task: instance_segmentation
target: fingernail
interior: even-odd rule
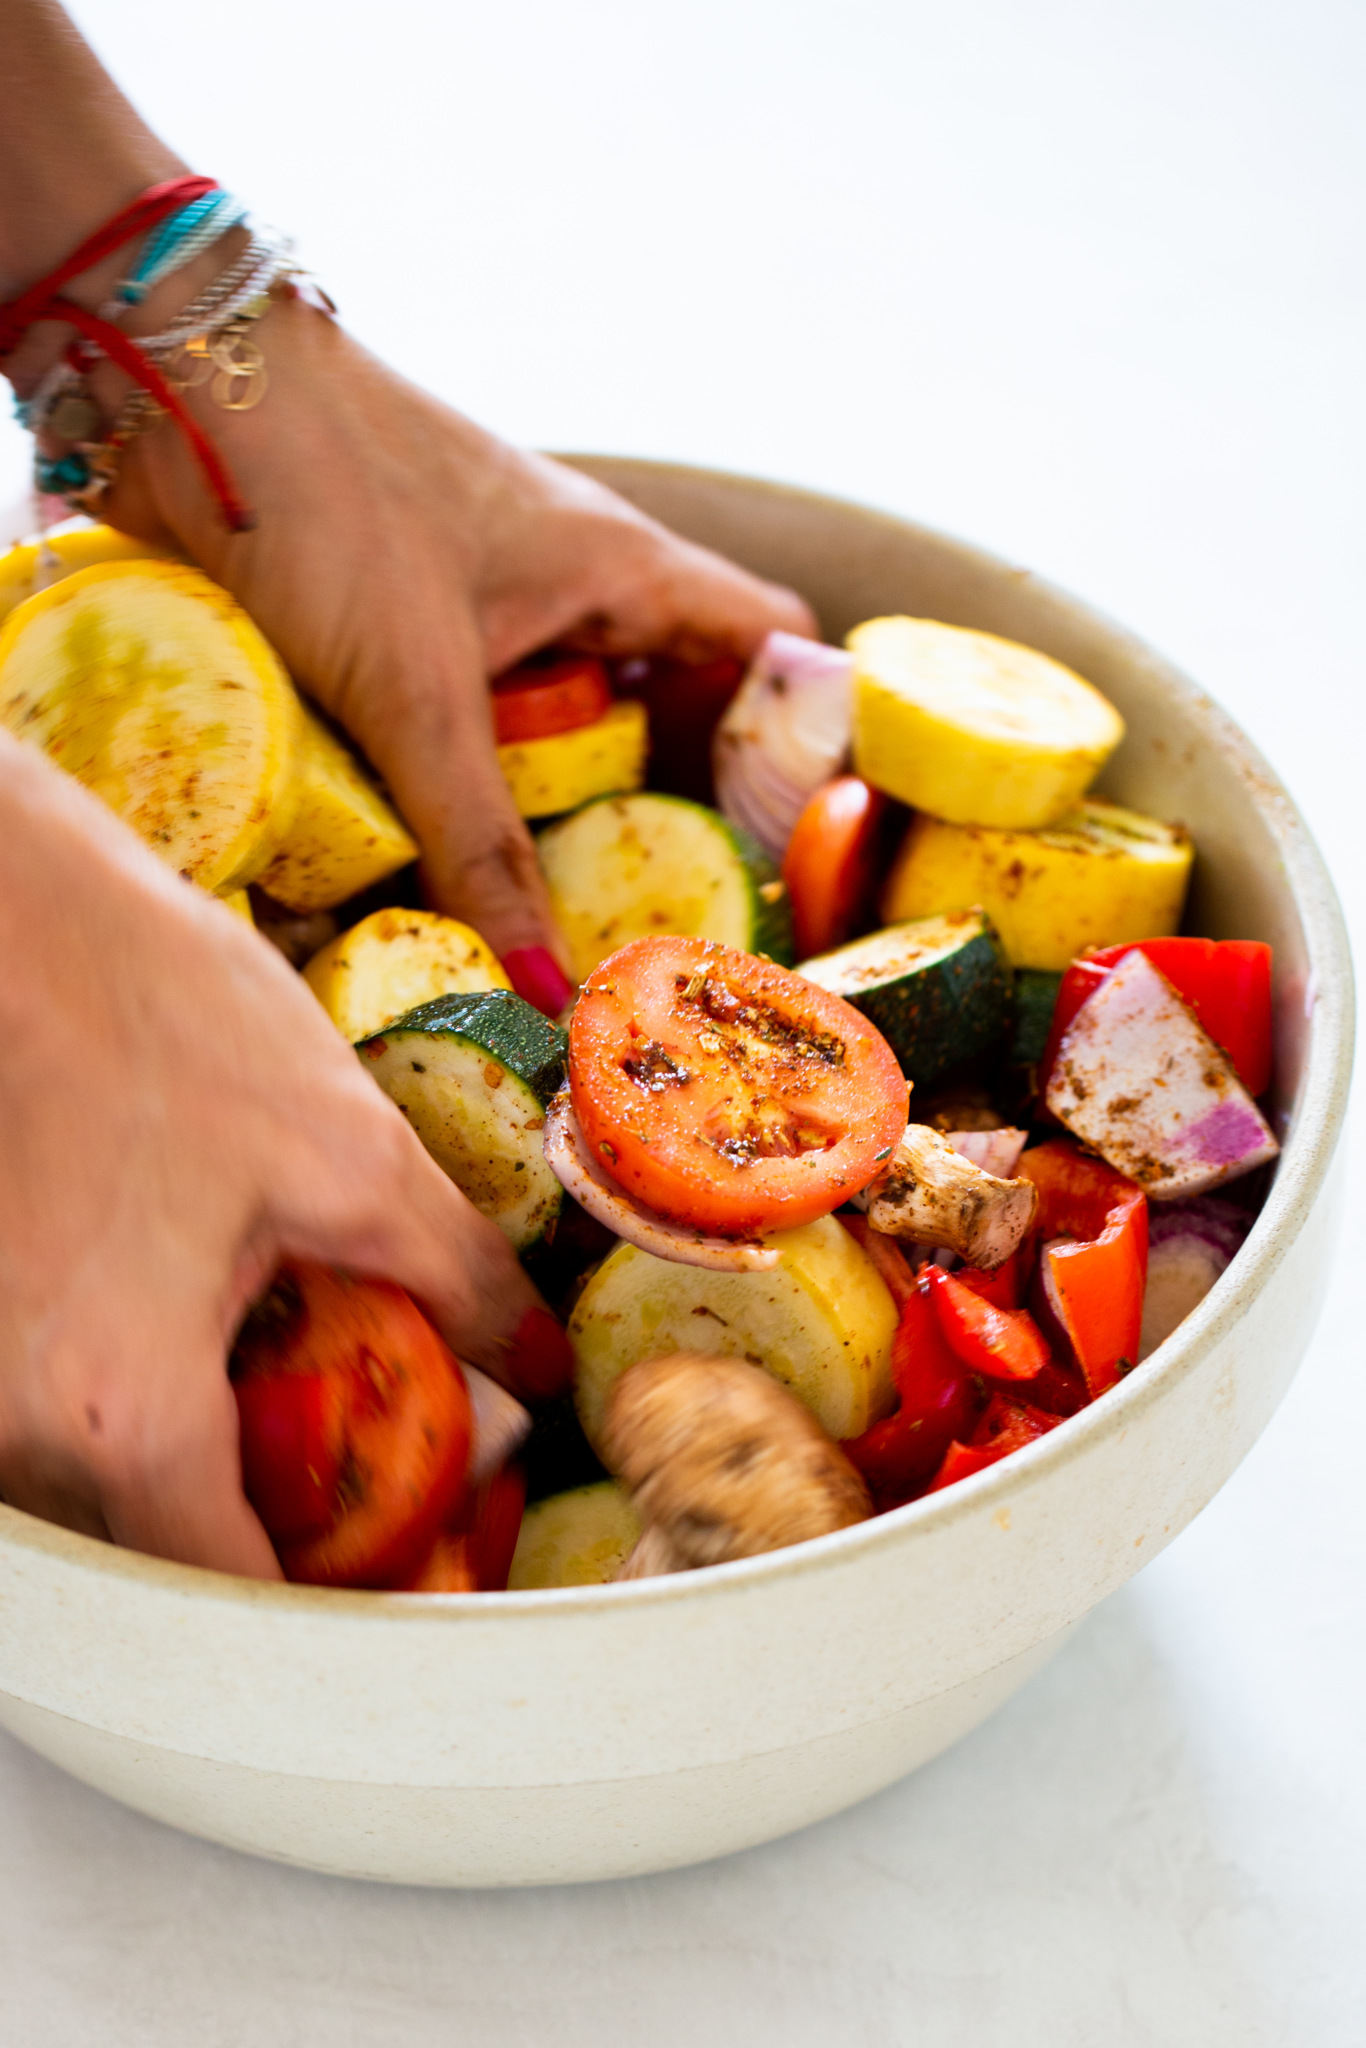
[[[573,986],[548,950],[540,945],[513,949],[503,956],[502,963],[516,993],[550,1017],[557,1017],[573,995]]]
[[[512,1339],[506,1363],[517,1392],[532,1400],[547,1399],[565,1390],[572,1379],[574,1362],[573,1353],[563,1326],[547,1308],[537,1305],[526,1310]]]

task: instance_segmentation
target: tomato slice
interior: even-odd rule
[[[339,1376],[288,1370],[280,1373],[251,1373],[233,1383],[239,1414],[243,1488],[272,1540],[297,1540],[323,1532],[334,1516],[345,1448],[346,1392]]]
[[[782,870],[791,904],[797,953],[801,959],[838,947],[854,933],[874,888],[878,846],[878,830],[887,800],[859,777],[841,776],[817,789],[800,814],[784,856]]]
[[[509,744],[563,733],[596,722],[611,708],[612,696],[604,663],[594,656],[567,654],[548,660],[533,660],[508,671],[493,681],[492,698],[497,744]]]
[[[402,1584],[456,1510],[464,1490],[471,1436],[469,1397],[456,1359],[407,1294],[390,1282],[353,1278],[319,1265],[289,1261],[240,1333],[231,1365],[242,1425],[244,1475],[270,1469],[284,1499],[307,1499],[316,1511],[318,1486],[301,1473],[292,1496],[282,1485],[280,1467],[291,1440],[277,1428],[273,1447],[258,1431],[262,1416],[311,1414],[307,1382],[324,1384],[322,1403],[331,1428],[328,1515],[305,1532],[279,1531],[275,1544],[288,1580],[360,1588]],[[311,1439],[306,1426],[295,1433],[301,1454]],[[271,1393],[271,1384],[293,1380],[303,1384]]]
[[[865,1186],[906,1128],[908,1089],[895,1057],[877,1029],[845,1002],[773,963],[711,941],[670,935],[635,940],[601,963],[585,983],[569,1028],[569,1070],[572,1101],[586,1142],[619,1184],[657,1214],[683,1226],[735,1237],[797,1226],[830,1212]]]

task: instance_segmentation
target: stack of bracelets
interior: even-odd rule
[[[207,384],[210,397],[226,410],[250,410],[264,397],[268,382],[264,356],[249,332],[276,296],[304,296],[331,315],[336,308],[297,265],[283,239],[250,223],[245,206],[209,178],[185,176],[151,188],[73,251],[58,268],[0,310],[0,364],[38,321],[64,321],[78,331],[59,359],[25,399],[14,402],[18,419],[40,439],[35,461],[35,489],[74,511],[93,513],[115,478],[124,449],[138,435],[170,416],[185,437],[230,530],[243,532],[254,523],[214,445],[183,401],[184,392]],[[131,338],[117,323],[153,289],[234,228],[245,228],[249,240],[207,289],[161,333]],[[97,314],[62,296],[69,281],[145,234],[138,256]],[[133,379],[133,387],[108,428],[86,380],[101,357],[113,362]]]

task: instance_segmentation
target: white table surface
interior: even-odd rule
[[[650,0],[417,0],[379,10],[347,0],[238,0],[223,10],[152,0],[87,0],[76,13],[138,100],[182,151],[293,228],[363,336],[496,428],[538,444],[651,453],[784,477],[897,508],[1018,557],[1129,621],[1216,693],[1260,742],[1308,811],[1362,935],[1363,426],[1366,10],[1348,0],[1032,0],[695,0],[685,9]],[[1357,2048],[1366,2035],[1366,1547],[1361,1245],[1366,1219],[1358,1173],[1336,1283],[1300,1378],[1264,1441],[1192,1530],[1090,1621],[1048,1671],[960,1749],[842,1818],[732,1861],[651,1880],[541,1893],[433,1894],[326,1881],[204,1846],[126,1812],[0,1738],[0,2039],[7,2048],[224,2048],[768,2044],[792,2048],[1262,2048]],[[22,441],[0,431],[0,505],[21,489]]]

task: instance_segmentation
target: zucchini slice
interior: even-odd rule
[[[414,1009],[444,996],[510,987],[504,971],[480,935],[462,922],[430,911],[386,908],[366,917],[316,952],[303,969],[304,978],[349,1044],[372,1036]]]
[[[356,1048],[375,1080],[400,1108],[435,1161],[482,1213],[496,1222],[520,1252],[552,1233],[562,1205],[562,1188],[543,1157],[545,1106],[564,1078],[566,1035],[510,989],[447,996],[420,1006]]]
[[[498,746],[498,760],[519,812],[524,818],[543,819],[568,811],[605,794],[637,790],[644,783],[649,734],[647,708],[636,700],[620,700],[601,719],[568,731]]]
[[[295,781],[296,797],[293,820],[272,862],[258,878],[260,886],[276,901],[301,914],[332,908],[417,859],[418,847],[386,799],[379,792],[353,754],[314,713],[305,706],[303,739]]]
[[[855,658],[852,743],[855,770],[866,781],[918,809],[959,824],[1038,830],[1056,821],[1080,799],[1124,734],[1124,723],[1107,698],[1071,670],[1031,648],[995,635],[918,618],[887,617],[868,621],[851,631],[847,643]]]
[[[707,806],[666,794],[642,793],[601,799],[541,831],[536,842],[557,920],[570,946],[574,977],[582,982],[601,961],[635,938],[665,934],[707,938],[787,964],[792,960],[790,911],[783,884],[772,862],[749,836]]]
[[[975,908],[891,926],[801,964],[797,972],[858,1008],[883,1033],[913,1086],[930,1086],[955,1067],[992,1047],[1005,1033],[1011,1013],[1012,984],[1000,943],[985,914]]]
[[[1061,972],[1084,950],[1170,934],[1178,928],[1194,852],[1186,830],[1097,799],[1087,799],[1049,830],[1029,833],[949,824],[923,814],[913,819],[897,855],[884,892],[882,911],[889,922],[977,906],[990,916],[1013,966]]]
[[[234,598],[195,569],[164,561],[122,560],[84,568],[19,604],[0,630],[0,721],[21,739],[37,745],[119,814],[168,865],[215,894],[245,886],[268,865],[290,821],[303,718],[299,698],[276,655]]]
[[[1061,972],[1019,968],[1015,974],[1015,1004],[1013,1033],[1008,1058],[1011,1065],[1036,1068],[1046,1048],[1062,977]]]
[[[508,1579],[509,1592],[607,1583],[613,1580],[638,1540],[641,1524],[627,1492],[611,1479],[545,1498],[525,1510]]]
[[[567,1325],[576,1360],[575,1399],[587,1438],[600,1455],[607,1397],[618,1375],[637,1361],[680,1352],[741,1358],[762,1366],[800,1398],[833,1437],[857,1436],[893,1405],[889,1354],[898,1316],[889,1290],[866,1253],[832,1215],[769,1239],[782,1253],[777,1267],[760,1273],[721,1272],[668,1262],[622,1242],[589,1279]]]

